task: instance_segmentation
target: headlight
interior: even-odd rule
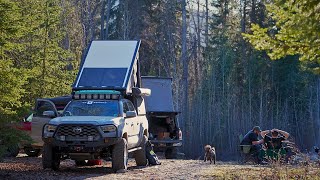
[[[44,129],[45,131],[53,133],[51,132],[55,132],[57,126],[53,125],[46,125]]]
[[[113,125],[103,125],[105,126],[100,126],[101,130],[105,133],[114,132],[118,129]]]
[[[53,125],[50,125],[48,124],[44,126],[43,133],[43,137],[45,138],[49,137],[53,137],[53,135],[55,131],[57,126]]]

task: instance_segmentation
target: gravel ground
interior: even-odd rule
[[[198,173],[206,167],[213,166],[201,161],[193,160],[167,160],[160,157],[161,165],[144,167],[137,167],[133,158],[129,160],[128,172],[124,173],[113,173],[111,167],[111,162],[103,161],[102,165],[78,167],[76,167],[74,161],[70,160],[65,160],[61,162],[60,169],[59,171],[47,170],[42,170],[41,157],[28,157],[24,154],[20,154],[15,158],[7,158],[2,162],[0,164],[0,179],[25,179],[23,180],[32,179],[193,179],[197,179]]]
[[[41,179],[91,179],[110,179],[114,180],[119,179],[123,180],[126,179],[151,179],[155,180],[160,179],[233,179],[237,177],[236,179],[247,179],[249,172],[256,174],[258,176],[252,176],[261,179],[268,179],[262,172],[268,171],[269,173],[268,177],[272,179],[278,179],[279,176],[272,178],[275,171],[269,166],[240,165],[235,163],[219,162],[215,165],[201,160],[178,160],[180,159],[170,160],[164,159],[160,157],[161,165],[142,167],[137,167],[133,159],[129,160],[128,172],[124,173],[113,173],[111,167],[111,162],[103,161],[102,165],[78,167],[76,167],[74,161],[70,160],[61,161],[60,169],[59,171],[47,170],[42,170],[41,158],[28,157],[24,154],[20,154],[15,158],[7,158],[2,162],[0,164],[0,180],[12,179],[17,180],[21,179],[26,180],[30,179],[34,180]],[[319,167],[307,170],[313,174],[312,179],[320,179],[320,172]],[[294,175],[288,179],[300,179],[299,176]],[[303,168],[301,172],[306,172]],[[296,170],[298,174],[301,173]]]

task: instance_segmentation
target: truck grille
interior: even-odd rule
[[[55,135],[55,138],[58,140],[62,140],[62,136],[64,136],[66,142],[67,141],[95,141],[99,140],[100,136],[99,132],[98,131],[95,126],[89,125],[60,125]],[[88,140],[91,138],[92,136],[92,140]]]

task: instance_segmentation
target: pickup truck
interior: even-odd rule
[[[138,116],[132,102],[121,95],[119,91],[105,90],[82,90],[74,92],[73,99],[66,107],[60,117],[56,116],[57,112],[53,111],[44,111],[43,115],[50,117],[55,117],[44,126],[42,135],[44,143],[43,148],[43,168],[50,168],[57,170],[59,167],[60,160],[69,159],[75,160],[77,165],[83,164],[85,160],[103,159],[112,158],[112,167],[115,171],[127,169],[128,152],[132,152],[138,166],[143,166],[147,165],[147,160],[145,154],[145,146],[148,134],[148,122],[145,116]]]
[[[28,156],[32,157],[36,157],[40,155],[42,151],[43,144],[42,137],[42,133],[43,125],[48,122],[55,116],[59,116],[62,112],[65,107],[71,100],[71,95],[65,95],[67,96],[62,96],[51,98],[42,98],[36,99],[36,101],[34,111],[28,118],[26,118],[22,125],[21,131],[22,130],[23,130],[27,132],[31,137],[33,141],[31,144],[26,144],[20,145],[24,150],[24,151]],[[54,116],[48,116],[42,113],[46,111],[51,111],[55,112]]]
[[[43,111],[41,115],[52,118],[48,123],[44,124],[42,133],[43,147],[42,163],[44,169],[49,168],[55,170],[59,169],[60,161],[66,159],[72,159],[76,161],[76,164],[82,164],[85,160],[103,159],[112,159],[112,167],[115,172],[126,170],[128,163],[128,153],[132,152],[138,166],[143,166],[147,165],[145,149],[146,143],[148,139],[148,122],[145,109],[144,97],[152,94],[150,90],[141,87],[138,52],[140,45],[140,41],[92,41],[85,56],[72,89],[72,100],[65,108],[60,117],[56,110]]]
[[[167,159],[172,159],[177,158],[178,152],[178,148],[182,146],[182,132],[180,128],[179,123],[177,118],[178,112],[174,110],[173,101],[172,82],[172,78],[163,77],[145,76],[141,76],[142,83],[142,87],[150,89],[152,92],[151,96],[146,97],[146,106],[147,116],[149,123],[149,139],[154,146],[154,152],[164,152]]]

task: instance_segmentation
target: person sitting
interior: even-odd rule
[[[262,155],[263,155],[262,150],[262,146],[260,145],[264,143],[264,140],[262,139],[259,140],[259,137],[260,133],[266,133],[265,131],[261,131],[260,127],[258,126],[254,126],[252,130],[251,130],[245,135],[240,144],[241,145],[251,145],[250,154],[251,154],[258,159],[258,163],[263,163],[262,160],[263,160]]]
[[[290,134],[287,132],[282,130],[276,129],[271,129],[273,130],[268,130],[261,133],[261,135],[263,138],[267,148],[266,153],[266,155],[270,158],[278,159],[278,154],[283,155],[287,154],[286,153],[286,151],[283,147],[282,149],[282,142],[288,138]]]

